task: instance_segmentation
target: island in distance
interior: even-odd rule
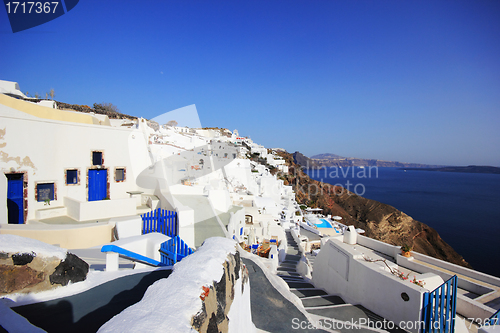
[[[295,162],[305,168],[339,167],[362,166],[390,167],[409,168],[433,168],[444,167],[441,165],[433,165],[413,163],[407,163],[374,159],[367,159],[348,157],[344,157],[337,155],[328,153],[315,155],[310,158],[299,152],[294,152],[293,157]]]
[[[371,166],[382,167],[395,167],[407,170],[435,171],[444,172],[482,173],[495,174],[500,174],[500,168],[491,166],[478,166],[474,165],[466,166],[451,166],[433,165],[392,161],[387,161],[375,159],[367,159],[348,157],[344,157],[334,154],[328,153],[315,155],[310,158],[299,152],[293,153],[294,162],[305,168],[314,169],[312,168],[333,167],[341,167],[362,166],[367,167]]]
[[[500,174],[500,168],[491,166],[481,166],[472,165],[468,166],[451,166],[447,167],[429,168],[401,168],[407,170],[417,170],[427,171],[450,172],[474,173]]]

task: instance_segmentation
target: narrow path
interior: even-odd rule
[[[285,332],[324,332],[326,331],[307,328],[308,320],[306,317],[295,305],[280,294],[269,281],[260,267],[250,259],[242,258],[243,262],[248,269],[251,289],[251,301],[252,321],[259,330],[266,332],[278,333]],[[306,323],[304,329],[300,329],[301,323]]]

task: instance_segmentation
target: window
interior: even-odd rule
[[[115,181],[117,182],[121,182],[125,180],[125,168],[116,168],[115,171]]]
[[[66,170],[66,183],[67,185],[74,184],[78,184],[78,170],[76,169],[70,169]]]
[[[37,201],[39,202],[43,202],[48,200],[50,201],[54,200],[54,183],[40,183],[38,184],[37,185]]]
[[[95,166],[104,164],[102,162],[102,152],[97,151],[93,151],[92,154],[92,164]]]

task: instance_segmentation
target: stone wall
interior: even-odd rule
[[[38,256],[35,252],[25,253],[12,253],[0,252],[0,297],[12,293],[21,293],[38,292],[51,289],[58,286],[66,285],[70,282],[77,282],[85,280],[89,269],[88,264],[73,254],[68,253],[65,260],[54,257],[50,257]]]
[[[168,278],[159,280],[149,287],[140,302],[129,307],[111,319],[99,329],[99,333],[110,332],[167,332],[186,333],[195,331],[200,332],[221,332],[256,333],[256,328],[252,321],[250,298],[250,287],[248,271],[241,261],[236,242],[230,239],[221,237],[213,237],[205,240],[204,244],[193,253],[174,265],[173,271]]]
[[[229,319],[228,314],[235,297],[236,293],[244,293],[244,289],[248,282],[248,271],[245,266],[241,262],[239,251],[234,254],[229,254],[224,265],[224,272],[222,277],[219,281],[215,281],[210,287],[204,286],[200,299],[203,301],[202,308],[192,319],[192,327],[199,332],[205,332],[209,333],[216,332],[229,332]],[[242,282],[240,288],[237,288],[235,283],[241,276]]]

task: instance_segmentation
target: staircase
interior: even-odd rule
[[[314,285],[305,279],[296,271],[296,267],[302,255],[296,242],[291,234],[291,231],[286,230],[287,242],[287,247],[285,259],[277,268],[277,275],[283,279],[288,285],[292,293],[299,297],[305,309],[315,321],[323,324],[322,328],[329,330],[331,328],[337,331],[346,332],[380,332],[380,329],[374,329],[374,327],[381,327],[376,322],[383,322],[384,318],[379,316],[360,305],[347,304],[340,296],[327,294],[323,289],[315,288]],[[355,323],[361,322],[371,323],[373,327],[365,326],[353,327],[345,328],[344,322]],[[385,329],[392,333],[405,331],[396,326],[392,329]],[[308,253],[304,255],[313,265],[315,257]],[[333,325],[338,325],[335,327],[330,327]],[[333,323],[334,320],[338,324]]]

